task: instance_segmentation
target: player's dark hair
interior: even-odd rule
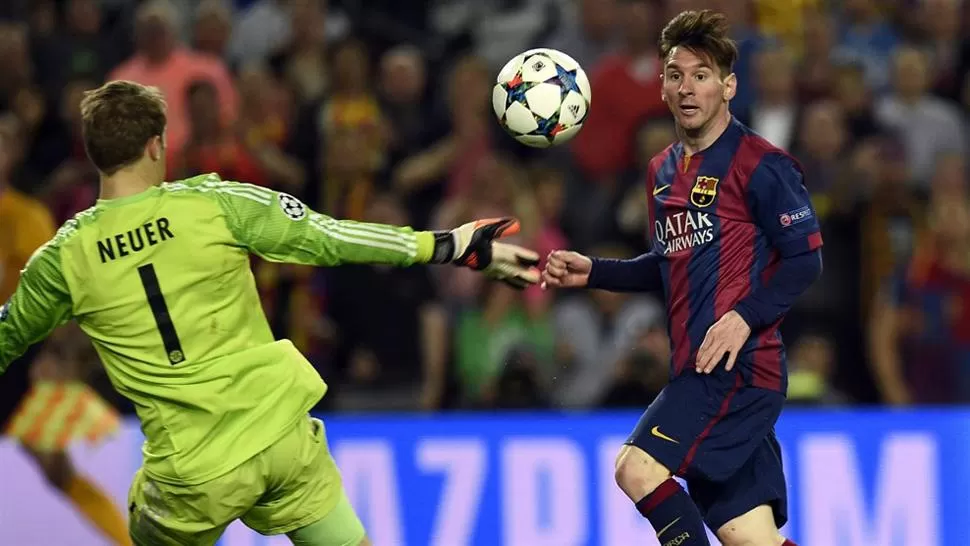
[[[94,90],[85,92],[81,102],[82,132],[85,149],[90,160],[100,172],[110,175],[140,159],[148,142],[153,138],[163,136],[166,125],[166,105],[160,90],[129,81],[112,81]]]
[[[723,77],[731,73],[738,56],[737,44],[728,36],[729,27],[726,18],[723,14],[710,10],[700,11],[684,11],[673,18],[662,30],[659,45],[660,57],[666,61],[674,48],[679,47],[687,49],[700,56],[708,57],[717,65]]]

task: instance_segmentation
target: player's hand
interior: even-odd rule
[[[550,253],[541,277],[542,289],[555,288],[575,288],[587,286],[592,267],[592,260],[588,257],[573,251],[556,250]]]
[[[738,313],[732,310],[725,314],[713,325],[709,329],[697,353],[696,364],[696,372],[710,374],[727,353],[728,358],[725,369],[729,371],[733,369],[738,354],[750,335],[751,331],[750,327]]]
[[[517,289],[522,289],[539,282],[539,272],[537,268],[539,257],[534,251],[515,245],[496,241],[496,239],[518,233],[521,225],[516,218],[506,218],[486,219],[470,222],[448,232],[435,232],[435,247],[432,263],[451,263],[483,272],[489,278],[501,281]]]

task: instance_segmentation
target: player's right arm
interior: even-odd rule
[[[494,240],[517,232],[520,224],[512,218],[473,221],[447,232],[414,231],[413,228],[335,219],[312,210],[293,196],[253,185],[218,180],[214,177],[202,183],[218,200],[225,213],[226,222],[236,241],[253,253],[271,261],[321,266],[337,266],[343,264],[378,264],[404,266],[426,263],[433,264],[451,263],[482,271],[487,276],[520,288],[538,282],[538,272],[531,268],[539,262],[534,252],[513,245],[500,243]]]
[[[4,372],[11,362],[23,354],[29,346],[44,339],[56,328],[70,319],[72,314],[72,303],[69,290],[61,270],[59,251],[57,247],[46,245],[36,251],[27,264],[21,275],[17,288],[12,296],[0,309],[0,375]]]
[[[664,288],[660,266],[664,256],[655,248],[646,253],[631,259],[620,259],[589,257],[575,252],[558,250],[550,253],[541,278],[543,288],[583,288],[598,289],[615,292],[651,292]],[[670,148],[651,159],[646,178],[647,194],[652,194],[655,184],[655,174]]]
[[[631,259],[620,259],[589,257],[572,251],[556,250],[549,254],[541,279],[543,288],[582,288],[599,289],[616,292],[649,292],[662,288],[662,279],[660,269],[661,255],[652,251]]]

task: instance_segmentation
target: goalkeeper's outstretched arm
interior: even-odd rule
[[[59,251],[56,246],[46,245],[39,248],[28,262],[21,275],[17,288],[9,300],[0,307],[0,375],[4,372],[13,360],[24,354],[31,345],[44,339],[56,328],[69,320],[72,315],[72,303],[67,284],[61,272]]]
[[[293,196],[253,185],[218,180],[219,191],[213,192],[224,210],[229,228],[238,242],[254,254],[271,261],[321,266],[338,266],[344,264],[381,264],[401,266],[450,263],[483,271],[486,275],[519,288],[538,283],[538,255],[526,249],[494,240],[517,232],[520,226],[516,220],[508,218],[485,220],[469,223],[450,231],[438,232],[417,231],[407,227],[335,219],[312,210]]]

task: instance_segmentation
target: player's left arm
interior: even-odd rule
[[[38,249],[28,262],[22,273],[17,288],[12,296],[0,309],[0,375],[12,361],[22,355],[31,345],[44,339],[56,328],[69,320],[72,315],[72,299],[61,269],[59,248],[47,245]]]
[[[790,158],[782,154],[767,154],[751,176],[747,190],[748,203],[755,222],[781,257],[781,262],[769,281],[763,284],[736,305],[735,310],[754,331],[774,323],[788,311],[798,297],[818,279],[822,271],[822,238],[815,210],[810,200],[800,167]]]
[[[711,326],[698,350],[695,367],[698,373],[711,373],[727,354],[726,371],[732,370],[737,357],[751,333],[774,323],[788,311],[796,300],[820,276],[822,268],[821,251],[822,240],[815,212],[804,184],[801,170],[793,160],[781,154],[767,154],[752,174],[747,187],[748,206],[755,223],[781,257],[779,266],[768,281],[755,289],[732,309]]]

